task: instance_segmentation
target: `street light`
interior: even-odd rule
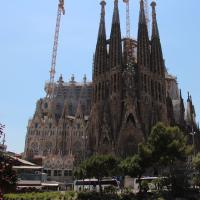
[[[188,134],[192,135],[193,144],[194,152],[193,153],[195,157],[195,143],[194,138],[196,133],[197,132],[193,131],[193,128],[191,133]]]

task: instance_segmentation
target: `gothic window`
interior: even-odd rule
[[[61,105],[59,104],[57,104],[56,107],[57,110],[61,109]]]
[[[111,76],[111,94],[113,91],[113,76]]]
[[[141,74],[141,88],[139,89],[143,90],[143,74]]]
[[[44,106],[45,109],[49,108],[48,107],[48,103],[45,103]]]
[[[163,85],[162,87],[162,92],[163,102],[165,102],[165,91]]]
[[[38,128],[38,123],[35,123],[35,128]]]
[[[120,87],[120,73],[118,73],[118,81],[117,79],[118,85],[118,91]]]
[[[152,79],[151,82],[151,94],[154,98],[154,85]]]
[[[134,118],[132,114],[130,114],[127,119],[127,123],[128,123],[132,122],[135,127],[136,125],[136,123]]]
[[[158,100],[158,89],[157,82],[155,82],[155,90],[156,100]]]
[[[146,93],[147,91],[147,77],[148,76],[144,75],[144,89]]]
[[[116,74],[114,74],[114,92],[116,92]]]
[[[103,81],[102,90],[102,99],[104,99],[104,85],[105,83]]]
[[[97,99],[100,100],[100,94],[101,84],[99,82],[98,87],[98,92],[97,96],[98,94]]]
[[[160,83],[158,83],[158,87],[159,95],[159,101],[161,101],[161,87]]]
[[[107,137],[104,137],[103,142],[104,145],[109,145],[109,141]]]
[[[84,114],[86,109],[85,106],[85,105],[81,105],[82,111]]]
[[[51,130],[52,126],[52,125],[53,124],[49,123],[49,127]]]
[[[148,76],[148,91],[150,95],[151,93],[151,89],[150,82],[150,78]]]
[[[69,112],[69,115],[73,115],[73,108],[71,103],[70,103],[68,108]]]
[[[46,145],[46,151],[49,153],[51,153],[52,147],[52,143],[51,142],[47,142]]]

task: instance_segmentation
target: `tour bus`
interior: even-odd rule
[[[83,180],[75,180],[74,183],[74,191],[84,191],[86,190],[91,191],[95,191],[99,192],[99,190],[100,192],[99,183],[97,179],[85,179]],[[119,181],[118,181],[115,179],[105,179],[101,180],[102,191],[103,190],[107,189],[105,188],[114,187],[115,189],[119,189]]]

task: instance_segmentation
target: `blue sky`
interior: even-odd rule
[[[23,151],[28,120],[33,115],[36,101],[45,95],[44,90],[44,82],[49,79],[49,74],[57,8],[57,0],[13,0],[11,1],[2,1],[0,8],[0,56],[1,60],[0,65],[1,72],[0,85],[1,96],[0,101],[0,122],[6,124],[6,135],[8,149],[19,153]],[[164,55],[169,72],[177,76],[179,85],[182,89],[185,98],[188,90],[192,94],[197,113],[200,112],[200,97],[199,93],[200,87],[199,81],[200,67],[200,14],[199,10],[200,4],[199,0],[161,0],[157,2],[157,13],[161,39]],[[65,80],[69,80],[71,75],[74,74],[77,80],[81,81],[84,74],[91,80],[92,61],[98,30],[100,11],[99,0],[66,0],[66,14],[62,19],[56,70],[56,78],[62,73]],[[133,37],[137,37],[138,8],[139,0],[130,0],[131,12],[131,33]],[[113,0],[107,0],[106,13],[107,34],[109,37],[113,8]],[[120,0],[119,4],[122,32],[125,36],[125,5]],[[200,119],[200,115],[198,113],[198,120]]]

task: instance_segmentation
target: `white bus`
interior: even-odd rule
[[[85,179],[83,180],[75,180],[74,183],[74,191],[86,191],[84,190],[91,191],[95,191],[99,192],[99,190],[100,192],[99,183],[97,179]],[[105,179],[101,180],[101,185],[103,190],[107,189],[105,188],[114,187],[115,189],[119,189],[119,181],[118,181],[115,179]]]

